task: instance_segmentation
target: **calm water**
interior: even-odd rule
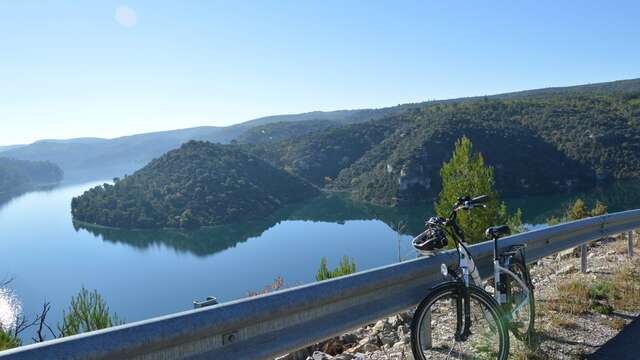
[[[133,321],[192,308],[192,300],[212,295],[223,301],[244,297],[249,290],[260,290],[280,275],[288,286],[312,282],[321,256],[326,257],[332,267],[344,254],[354,258],[360,271],[416,256],[409,244],[412,235],[421,231],[423,219],[431,215],[431,208],[389,209],[355,203],[339,195],[322,197],[305,204],[288,208],[266,220],[248,224],[219,227],[188,232],[174,231],[128,231],[74,226],[70,214],[70,198],[99,183],[86,183],[24,194],[0,205],[0,279],[13,278],[11,294],[0,290],[0,320],[12,309],[21,309],[24,314],[32,316],[40,309],[44,300],[51,301],[50,324],[56,324],[61,318],[63,309],[83,285],[89,289],[97,289],[106,299],[111,309],[129,321]],[[579,194],[507,199],[510,208],[522,207],[525,222],[533,224],[543,222],[578,196],[592,200],[598,198],[607,201],[611,211],[640,207],[640,185],[625,183],[592,190],[587,194]],[[401,221],[405,224],[400,233],[395,230]]]

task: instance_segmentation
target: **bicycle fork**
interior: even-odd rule
[[[455,341],[466,341],[471,334],[470,327],[471,329],[471,314],[469,289],[469,261],[472,261],[469,255],[464,249],[461,249],[460,268],[462,269],[463,281],[463,285],[459,287],[459,293],[456,299],[456,331],[454,337]]]

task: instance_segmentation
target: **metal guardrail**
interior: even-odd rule
[[[150,359],[251,359],[272,358],[331,337],[414,306],[427,295],[430,287],[441,281],[440,263],[454,263],[456,255],[450,251],[426,258],[421,258],[357,273],[339,278],[297,287],[260,296],[238,300],[83,334],[26,346],[2,352],[0,356],[9,359],[116,359],[127,358]],[[600,238],[640,228],[640,209],[580,220],[503,238],[499,243],[501,249],[520,243],[527,243],[527,256],[531,262],[566,249],[570,249]],[[470,247],[481,275],[487,278],[491,273],[492,245],[487,241]]]

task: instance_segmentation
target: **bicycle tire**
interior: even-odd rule
[[[517,339],[528,343],[535,328],[535,304],[534,291],[531,285],[531,281],[528,269],[520,257],[513,257],[509,266],[509,270],[520,277],[528,286],[529,292],[529,321],[525,331],[522,331],[519,327],[512,325],[508,326],[510,330]],[[511,282],[507,281],[506,293],[508,304],[512,304],[510,300],[513,298]],[[509,275],[505,275],[513,281],[516,281]],[[511,312],[510,307],[504,310]]]
[[[465,285],[459,282],[448,282],[440,285],[433,289],[431,293],[421,301],[414,315],[411,327],[411,343],[412,351],[416,360],[422,360],[442,358],[448,358],[456,344],[461,343],[454,340],[454,344],[446,357],[440,354],[443,351],[441,346],[434,346],[425,351],[430,351],[429,357],[426,356],[423,349],[422,339],[423,323],[428,313],[432,310],[432,306],[438,301],[448,298],[454,300],[460,295],[460,288]],[[506,325],[503,321],[501,308],[492,296],[482,289],[474,285],[470,285],[468,289],[471,302],[476,301],[483,309],[483,314],[487,310],[492,319],[493,324],[485,319],[487,328],[497,336],[498,343],[495,358],[499,360],[507,360],[509,352],[509,340],[508,331]],[[480,352],[485,350],[478,350],[481,356],[470,356],[473,358],[481,357],[488,358],[493,358],[493,352],[489,355]],[[471,322],[477,324],[478,320],[477,317],[475,322]],[[456,329],[451,329],[453,334]],[[486,318],[486,314],[481,316]]]

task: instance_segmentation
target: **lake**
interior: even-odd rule
[[[113,311],[129,322],[190,309],[193,301],[211,295],[223,301],[245,297],[248,291],[258,291],[269,285],[279,275],[287,286],[313,282],[321,257],[326,257],[332,268],[344,254],[354,259],[360,271],[416,257],[410,245],[411,236],[420,232],[425,218],[432,215],[432,208],[425,206],[410,208],[384,208],[350,201],[342,194],[328,194],[306,203],[288,207],[264,221],[189,231],[131,231],[75,226],[70,216],[70,199],[101,182],[76,185],[67,185],[21,195],[0,204],[0,279],[14,279],[5,290],[0,291],[0,322],[10,312],[20,311],[33,318],[45,300],[53,304],[48,323],[55,326],[61,319],[63,310],[82,286],[100,291]],[[523,211],[524,221],[530,224],[544,223],[548,217],[559,214],[578,196],[591,202],[597,198],[606,202],[611,212],[640,207],[640,186],[635,183],[617,183],[583,193],[505,199],[511,210],[519,206]],[[33,334],[24,334],[27,339]]]

